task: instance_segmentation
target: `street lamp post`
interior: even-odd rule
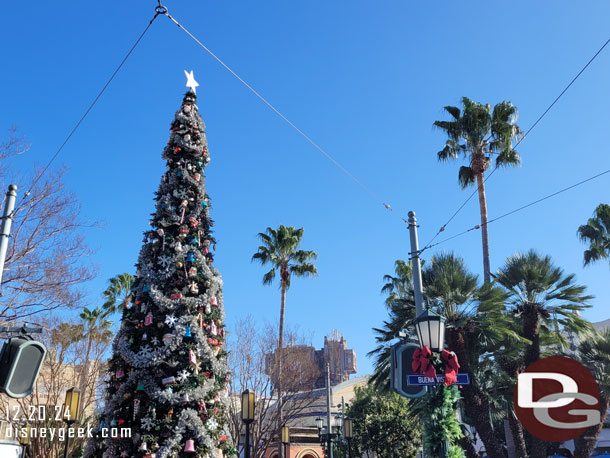
[[[288,454],[289,450],[288,448],[290,441],[290,429],[288,426],[284,426],[283,425],[281,434],[282,436],[281,441],[284,446],[285,451],[284,455],[286,457],[290,456]]]
[[[247,389],[242,393],[241,400],[241,412],[242,420],[246,426],[245,441],[245,458],[250,458],[250,424],[254,421],[255,399],[255,393]]]
[[[351,440],[353,436],[353,421],[351,418],[347,417],[343,419],[343,433],[345,438],[347,442],[348,450],[348,458],[352,458],[351,451]]]
[[[70,427],[74,423],[77,421],[78,416],[80,408],[81,396],[81,391],[73,387],[67,390],[65,398],[64,409],[64,415],[63,415],[65,423]],[[68,458],[68,454],[70,434],[67,434],[64,453],[64,458]]]

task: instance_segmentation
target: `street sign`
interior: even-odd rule
[[[415,375],[412,366],[413,354],[418,347],[416,344],[411,344],[398,343],[391,347],[391,386],[392,390],[401,395],[408,398],[414,398],[419,397],[426,393],[425,386],[408,385],[408,376]]]
[[[444,382],[444,375],[439,375],[435,377],[426,377],[422,375],[409,375],[407,381],[409,386],[425,386],[443,384]],[[458,373],[457,378],[456,385],[466,385],[470,384],[469,375],[465,373]]]

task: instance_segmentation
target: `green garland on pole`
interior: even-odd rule
[[[427,456],[431,458],[464,458],[462,449],[456,443],[463,435],[460,425],[456,415],[457,407],[457,403],[460,398],[459,391],[455,385],[448,387],[444,385],[429,387],[429,393],[421,398],[423,404],[422,408],[424,427],[424,443]]]

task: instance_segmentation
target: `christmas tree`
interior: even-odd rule
[[[156,210],[151,221],[152,230],[145,232],[143,245],[139,255],[131,304],[122,311],[121,327],[115,340],[104,387],[104,410],[101,416],[100,428],[127,428],[131,430],[131,438],[103,438],[101,434],[87,445],[84,458],[218,458],[236,455],[236,451],[227,439],[225,429],[226,405],[229,401],[227,384],[229,372],[223,347],[225,333],[221,275],[212,265],[215,242],[211,229],[214,224],[210,217],[210,199],[206,192],[204,170],[210,160],[203,121],[198,112],[195,93],[192,89],[187,92],[170,128],[170,138],[163,152],[167,165],[156,195]]]

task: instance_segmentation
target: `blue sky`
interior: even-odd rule
[[[457,186],[458,163],[440,165],[435,158],[445,139],[431,124],[444,116],[442,106],[459,104],[462,95],[487,104],[510,99],[520,110],[519,124],[526,130],[608,37],[609,3],[601,1],[507,2],[472,1],[467,3],[344,0],[300,2],[168,1],[169,12],[333,156],[400,213],[418,212],[421,242],[427,242],[468,195]],[[160,17],[55,163],[68,165],[67,186],[80,197],[84,216],[105,221],[105,227],[87,232],[101,274],[89,286],[93,306],[109,277],[124,271],[132,273],[164,164],[160,156],[167,139],[169,124],[185,90],[183,69],[194,70],[198,83],[199,108],[207,126],[212,161],[206,171],[219,244],[215,263],[224,276],[228,324],[248,314],[275,321],[279,311],[279,290],[260,285],[264,269],[249,261],[257,246],[256,234],[268,226],[291,225],[305,228],[303,248],[318,251],[319,279],[294,281],[287,300],[287,321],[312,334],[316,346],[333,327],[340,330],[357,353],[361,375],[373,367],[364,354],[374,347],[372,327],[380,324],[386,315],[380,290],[383,275],[392,271],[394,259],[408,257],[408,232],[397,217],[386,211],[275,115],[165,17]],[[38,1],[8,3],[0,36],[4,64],[0,76],[0,130],[16,124],[33,145],[31,151],[13,162],[23,174],[50,158],[152,16],[155,2],[138,0],[108,4],[69,0],[58,3]],[[522,168],[497,171],[487,185],[489,213],[491,218],[610,167],[607,155],[610,49],[606,49],[521,145]],[[582,268],[582,248],[575,231],[607,197],[609,175],[490,225],[492,269],[499,268],[506,256],[532,247],[550,256],[597,297],[585,317],[597,321],[610,317],[607,263]],[[482,272],[479,232],[473,232],[434,249],[455,250],[477,274]],[[478,222],[478,203],[474,198],[445,230],[448,237]]]

